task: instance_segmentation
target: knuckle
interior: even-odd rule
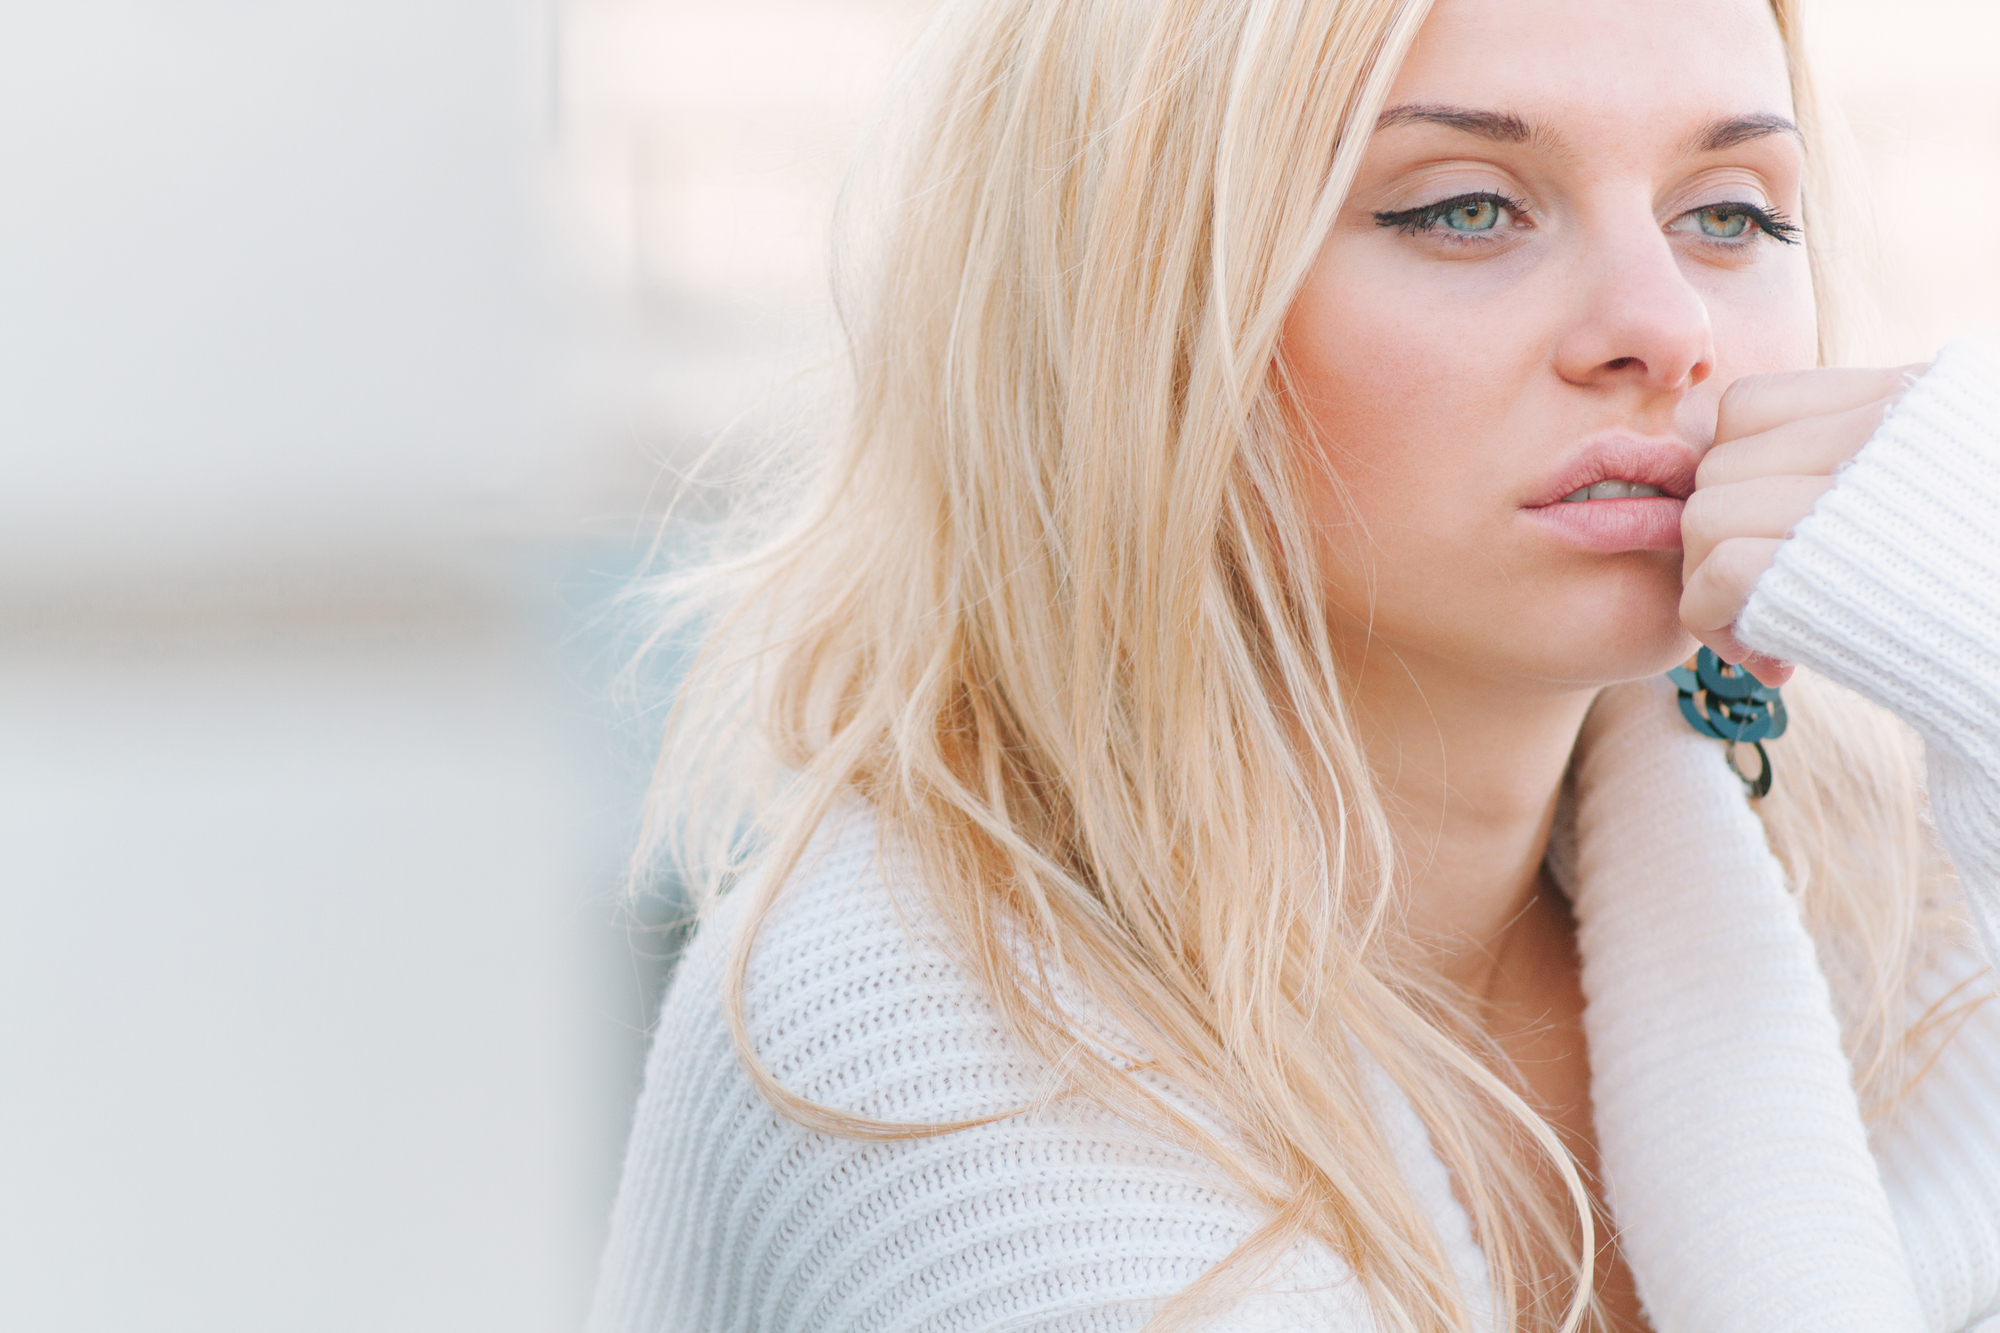
[[[1855,428],[1869,430],[1878,425],[1895,399],[1894,395],[1885,395],[1863,403],[1839,414],[1839,418]]]
[[[1731,538],[1718,544],[1711,559],[1718,564],[1716,576],[1730,590],[1746,592],[1761,572],[1765,562],[1766,542],[1742,538]]]
[[[1732,619],[1731,602],[1724,592],[1699,575],[1684,589],[1679,608],[1679,615],[1684,625],[1698,635],[1707,635]]]
[[[1776,377],[1768,374],[1754,374],[1740,377],[1729,385],[1722,394],[1718,409],[1718,436],[1731,438],[1744,432],[1737,428],[1756,416],[1758,404],[1770,393],[1772,383]]]
[[[1696,495],[1703,489],[1722,484],[1731,479],[1738,450],[1734,443],[1723,443],[1713,447],[1700,459],[1695,474]],[[1694,501],[1690,496],[1689,503]]]
[[[1737,583],[1741,572],[1733,550],[1735,542],[1726,538],[1708,547],[1704,556],[1689,582],[1688,591],[1691,596],[1697,593],[1704,599],[1713,599],[1724,594]]]
[[[1863,442],[1879,429],[1889,410],[1897,400],[1899,395],[1891,394],[1864,405],[1854,414],[1857,433]]]
[[[1684,626],[1697,634],[1705,631],[1707,627],[1703,622],[1700,593],[1695,587],[1690,586],[1684,590],[1678,606],[1678,616]]]
[[[1710,531],[1717,516],[1716,512],[1719,507],[1715,490],[1698,490],[1685,501],[1682,516],[1683,531],[1704,535]]]

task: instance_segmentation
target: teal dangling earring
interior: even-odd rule
[[[1686,664],[1666,673],[1679,692],[1679,706],[1684,717],[1697,733],[1727,742],[1726,759],[1730,770],[1742,780],[1751,799],[1766,797],[1772,786],[1772,766],[1762,741],[1783,736],[1788,720],[1778,687],[1762,685],[1745,668],[1722,662],[1710,648],[1702,647],[1691,670]],[[1760,770],[1754,778],[1743,774],[1736,760],[1737,745],[1752,744],[1760,759]]]

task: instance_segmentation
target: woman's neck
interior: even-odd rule
[[[1418,945],[1434,952],[1443,975],[1474,995],[1495,999],[1510,988],[1508,973],[1536,950],[1509,947],[1544,885],[1543,865],[1561,781],[1595,688],[1501,681],[1469,675],[1449,663],[1399,659],[1377,644],[1350,676],[1363,742],[1371,757],[1410,878],[1406,926]]]

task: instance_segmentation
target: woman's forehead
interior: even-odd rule
[[[1768,0],[1437,0],[1394,84],[1388,107],[1438,105],[1477,109],[1515,118],[1537,140],[1586,139],[1594,129],[1637,130],[1659,138],[1695,138],[1729,119],[1759,116],[1791,117],[1792,103],[1786,51]]]

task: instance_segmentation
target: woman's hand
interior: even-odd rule
[[[1702,460],[1682,518],[1684,593],[1679,607],[1684,627],[1726,662],[1744,664],[1763,684],[1780,685],[1791,676],[1792,666],[1751,652],[1735,637],[1732,627],[1759,576],[1771,566],[1779,545],[1833,483],[1833,474],[1857,453],[1878,427],[1887,407],[1927,365],[1885,369],[1826,369],[1743,377],[1730,386],[1721,399],[1715,443]]]

